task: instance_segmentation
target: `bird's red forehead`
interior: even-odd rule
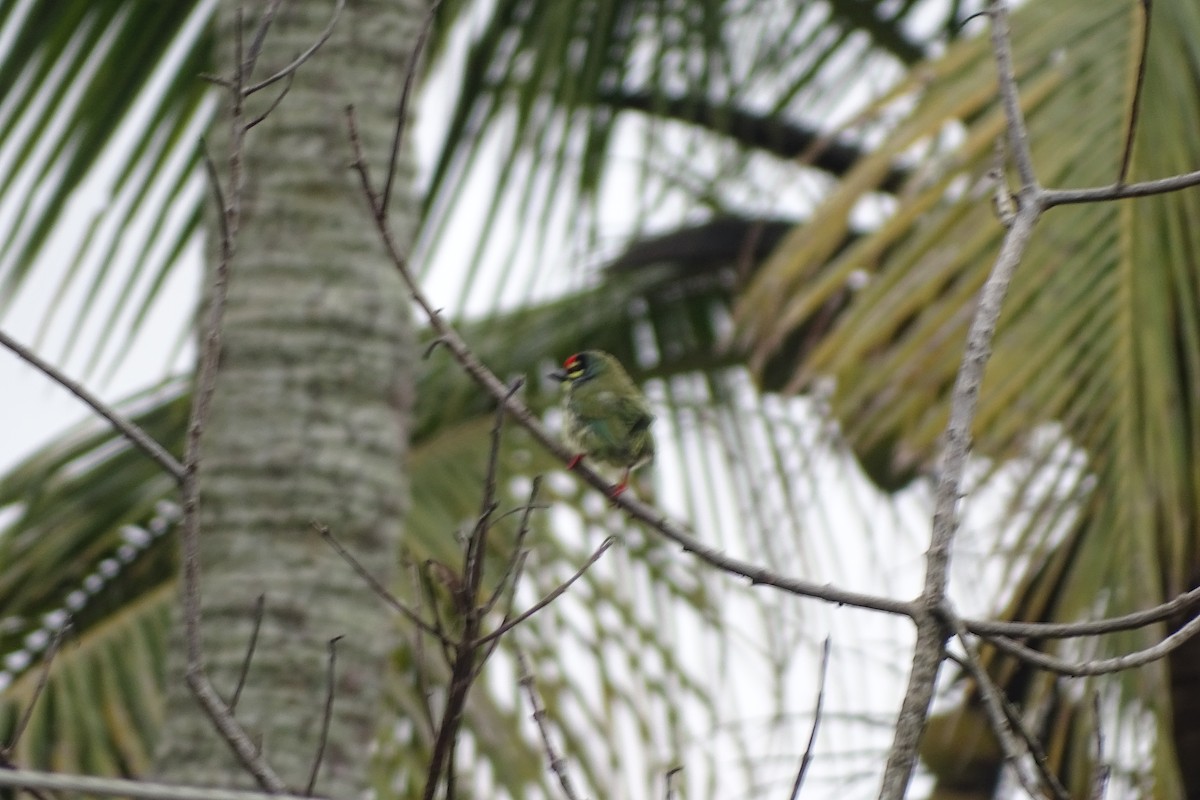
[[[578,365],[580,358],[578,354],[575,354],[570,356],[564,361],[563,366],[568,369]]]

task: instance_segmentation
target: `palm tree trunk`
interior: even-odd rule
[[[251,631],[256,598],[265,594],[265,615],[237,717],[257,741],[271,766],[293,787],[303,788],[318,744],[327,671],[327,642],[339,635],[335,710],[317,791],[335,796],[354,797],[366,786],[366,760],[380,720],[377,713],[391,625],[386,609],[313,533],[312,521],[322,522],[379,576],[393,565],[407,497],[404,463],[413,383],[412,332],[406,297],[381,248],[351,170],[343,108],[355,104],[368,156],[382,166],[389,148],[400,80],[425,9],[419,2],[369,1],[348,4],[331,39],[300,71],[282,104],[247,136],[242,220],[231,276],[217,389],[201,448],[203,638],[208,669],[219,692],[231,696]],[[188,693],[180,645],[173,657],[159,772],[175,782],[249,784]],[[279,11],[254,78],[267,77],[315,41],[330,18],[330,0],[294,0]],[[392,205],[401,230],[413,230],[417,209],[405,187],[412,175],[402,171]],[[234,3],[224,4],[218,29],[221,71],[233,63]],[[247,114],[252,118],[266,108],[278,87],[256,97]],[[254,29],[260,9],[247,8],[245,28]],[[228,116],[219,116],[213,140],[221,140]]]

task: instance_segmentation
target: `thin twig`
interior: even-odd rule
[[[12,756],[19,741],[30,721],[36,705],[47,685],[53,661],[67,630],[70,626],[69,619],[55,631],[42,661],[39,677],[31,697],[20,719],[12,732],[6,745],[0,749],[0,756],[6,760]]]
[[[245,129],[248,131],[264,121],[278,106],[287,95],[292,87],[295,73],[290,73],[284,87],[274,99],[266,110],[246,124]]]
[[[965,626],[973,633],[986,636],[999,635],[1008,637],[1047,638],[1066,638],[1095,635],[1141,628],[1188,610],[1200,603],[1200,587],[1184,593],[1169,601],[1144,610],[1120,616],[1093,621],[1070,623],[1037,623],[1029,622],[963,619]]]
[[[452,667],[450,683],[442,716],[429,763],[423,796],[424,800],[433,800],[447,765],[453,763],[453,755],[468,695],[473,682],[478,649],[471,644],[477,634],[478,619],[473,615],[468,615],[464,623],[463,643],[458,646]]]
[[[438,592],[434,584],[435,567],[441,569],[435,570],[439,576],[451,573],[450,568],[431,559],[426,561],[419,572],[422,588],[430,600],[430,606],[434,620],[432,624],[433,634],[439,641],[444,662],[452,668],[456,658],[456,643],[447,632],[448,627],[443,621],[438,598]],[[460,594],[458,587],[460,582],[456,580],[453,585],[439,579],[438,583],[444,587],[446,593],[450,595],[452,609],[457,614]]]
[[[516,566],[512,574],[512,591],[508,593],[509,603],[501,624],[505,625],[511,620],[516,597],[516,591],[523,576],[528,554],[528,550],[521,550],[518,555]],[[497,650],[501,641],[501,637],[497,637],[486,642],[482,645],[484,649],[475,671],[475,678],[477,679],[483,668]]]
[[[241,73],[244,81],[251,78],[265,42],[267,34],[284,0],[269,0],[265,6],[254,37],[241,65]]]
[[[981,668],[967,657],[961,657],[955,654],[947,653],[947,659],[956,663],[974,677],[977,672],[985,675],[984,680],[975,679],[981,688],[984,710],[989,722],[989,729],[1017,780],[1024,790],[1025,794],[1032,798],[1044,798],[1046,794],[1038,790],[1037,784],[1032,777],[1027,774],[1021,763],[1021,749],[1008,719],[1000,709],[1000,702],[993,693],[994,688]]]
[[[1151,15],[1151,0],[1141,0],[1139,7],[1141,11],[1141,33],[1138,66],[1135,77],[1134,92],[1130,107],[1130,112],[1120,167],[1117,180],[1117,185],[1123,185],[1127,178],[1130,166],[1138,121],[1141,109],[1141,102],[1147,63]]]
[[[268,78],[243,90],[243,97],[248,97],[284,78],[289,77],[294,73],[318,51],[330,38],[345,6],[345,0],[336,0],[335,7],[329,22],[324,30],[312,45],[286,66]]]
[[[274,770],[265,762],[258,748],[235,718],[229,712],[223,700],[213,687],[205,670],[188,670],[186,678],[189,687],[221,737],[226,742],[237,759],[258,784],[272,794],[288,794],[286,786]]]
[[[529,553],[524,544],[530,529],[529,524],[532,512],[536,507],[536,498],[540,488],[541,476],[534,476],[528,499],[522,511],[522,518],[513,548],[513,556],[493,595],[483,607],[482,614],[489,613],[507,585],[508,604],[501,625],[503,629],[512,619],[518,589],[523,576]],[[484,651],[476,669],[476,677],[497,650],[502,638],[497,635],[489,641],[482,640]]]
[[[432,694],[429,686],[427,670],[427,664],[422,629],[417,629],[413,636],[414,658],[416,681],[421,700],[421,709],[431,736],[436,734],[436,725],[430,700]],[[417,564],[411,563],[410,570],[414,584],[416,601],[418,605],[421,601],[421,577]],[[413,610],[419,618],[421,609],[419,605]]]
[[[445,645],[453,644],[445,634],[426,621],[386,589],[333,535],[327,526],[313,521],[312,526],[319,534],[350,567],[364,580],[374,593],[423,631],[437,638]]]
[[[397,121],[394,132],[384,189],[380,199],[382,213],[386,216],[390,201],[395,174],[397,169],[399,153],[407,125],[408,108],[421,54],[425,46],[442,0],[435,0],[428,10],[406,67],[402,89],[397,109]],[[426,359],[436,343],[426,352]]]
[[[481,502],[481,511],[467,546],[463,572],[465,579],[463,587],[467,597],[471,599],[471,613],[481,617],[485,609],[474,608],[474,601],[482,587],[483,567],[486,557],[487,540],[491,525],[491,516],[496,508],[497,476],[505,411],[503,402],[498,404],[491,433],[491,440],[484,482],[484,490]],[[511,384],[505,400],[510,400],[519,390],[523,384],[523,379],[517,379]]]
[[[814,748],[823,710],[826,677],[831,647],[831,640],[828,635],[823,642],[818,681],[818,688],[809,738],[790,794],[790,800],[797,800],[801,788],[810,765],[813,759]]]
[[[124,437],[159,465],[179,483],[183,480],[184,466],[142,429],[107,405],[84,387],[41,358],[31,350],[0,330],[0,343],[18,357],[38,370],[81,400],[107,421]]]
[[[568,590],[572,584],[582,577],[617,540],[617,536],[608,536],[575,573],[528,609],[516,617],[508,621],[492,632],[475,640],[473,644],[482,645],[500,637],[509,631],[552,603]]]
[[[674,777],[683,771],[683,766],[674,766],[666,772],[664,777],[665,787],[665,800],[674,800]]]
[[[265,594],[260,594],[256,599],[251,633],[235,689],[229,704],[229,713],[234,714],[246,682],[258,639],[265,609]]]
[[[1093,774],[1091,800],[1101,800],[1105,796],[1108,782],[1112,770],[1105,761],[1104,750],[1104,742],[1101,719],[1099,692],[1092,691],[1092,704],[1095,721],[1096,765]]]
[[[547,756],[549,767],[557,777],[564,794],[568,800],[579,800],[567,771],[565,760],[557,753],[551,740],[546,720],[547,716],[538,696],[526,657],[518,648],[517,655],[520,673],[518,682],[524,688],[532,710],[532,716],[538,728],[544,750]]]
[[[1113,673],[1141,666],[1162,659],[1200,632],[1200,616],[1196,616],[1180,629],[1154,645],[1138,651],[1106,659],[1077,662],[1068,661],[1032,649],[1018,642],[1003,636],[987,637],[995,646],[1025,662],[1059,673],[1077,677]]]
[[[1036,189],[1038,185],[1033,165],[1027,130],[1021,108],[1011,50],[1009,22],[1007,3],[1003,0],[992,0],[989,7],[991,41],[999,79],[999,91],[1005,114],[1010,154],[1016,166],[1022,189]]]
[[[529,524],[533,510],[541,507],[536,505],[536,498],[539,492],[542,479],[540,475],[535,475],[532,482],[529,498],[521,510],[522,516],[517,535],[509,562],[504,573],[488,601],[484,605],[483,610],[485,614],[490,612],[503,594],[506,586],[511,586],[510,596],[514,597],[519,578],[518,563],[523,566],[525,555],[524,543],[528,535],[530,528]]]
[[[1063,205],[1100,202],[1150,196],[1182,190],[1200,185],[1200,170],[1159,179],[1127,184],[1114,184],[1105,187],[1074,189],[1043,190],[1041,194],[1041,204],[1046,208]]]
[[[1014,737],[1019,737],[1032,757],[1042,782],[1057,800],[1071,800],[1069,793],[1051,769],[1044,747],[1022,721],[1019,714],[983,667],[977,650],[961,620],[947,608],[944,615],[964,650],[965,656],[957,661],[971,674],[979,688],[985,711],[988,715],[992,730],[1009,760],[1018,779],[1032,798],[1041,795],[1021,767],[1021,752]]]
[[[444,340],[440,337],[436,337],[428,344],[422,355],[422,360],[428,360],[432,355],[439,345],[444,344]]]
[[[316,752],[306,788],[305,795],[312,797],[328,740],[328,735],[332,719],[333,707],[336,694],[336,645],[343,636],[337,636],[328,641],[327,687],[318,748]]]

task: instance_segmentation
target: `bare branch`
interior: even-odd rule
[[[267,34],[284,0],[270,0],[265,5],[255,36],[245,57],[241,64],[240,70],[244,80],[249,80],[252,75],[265,42]]]
[[[229,276],[240,219],[240,199],[243,182],[242,165],[242,147],[245,131],[242,121],[242,87],[244,80],[242,53],[242,15],[240,7],[236,12],[235,61],[234,88],[229,92],[231,107],[231,139],[229,153],[229,191],[224,193],[212,158],[205,151],[205,163],[218,207],[218,255],[213,273],[207,314],[201,327],[199,363],[188,424],[181,491],[183,511],[182,542],[183,579],[183,607],[188,685],[217,731],[242,765],[261,787],[273,794],[287,791],[284,782],[265,761],[255,745],[212,685],[204,664],[201,640],[199,515],[200,502],[198,477],[200,442],[214,394],[221,349],[221,329],[227,297]]]
[[[616,536],[608,536],[581,567],[569,578],[520,615],[506,622],[494,631],[476,640],[473,644],[482,645],[500,637],[538,612],[556,600],[563,594],[618,540]]]
[[[524,688],[532,709],[532,717],[537,725],[550,768],[557,777],[564,794],[568,800],[579,800],[567,771],[565,761],[556,751],[551,741],[546,721],[546,712],[539,699],[525,654],[518,649],[517,654],[520,673],[518,682]],[[668,781],[668,792],[671,786]]]
[[[41,669],[38,680],[31,697],[22,715],[4,747],[0,749],[0,757],[6,761],[10,758],[29,723],[36,705],[46,687],[54,658],[60,647],[63,638],[71,623],[68,619],[64,624],[55,631],[41,664]]]
[[[0,330],[0,343],[19,358],[37,369],[81,400],[107,421],[124,437],[158,464],[179,483],[183,481],[184,467],[156,441],[137,425],[117,412],[75,381]]]
[[[397,120],[393,138],[384,188],[381,199],[381,212],[386,216],[392,192],[393,184],[398,162],[399,153],[407,123],[408,110],[412,89],[418,69],[420,58],[441,4],[443,0],[435,0],[428,9],[421,29],[408,62],[397,110]],[[436,344],[436,340],[426,354],[426,358]]]
[[[313,527],[320,535],[335,551],[368,585],[374,593],[423,631],[439,639],[443,645],[453,645],[443,632],[426,621],[386,589],[332,534],[327,526],[314,522]]]
[[[991,41],[997,68],[1000,94],[1005,113],[1010,153],[1016,166],[1021,183],[1020,199],[1024,200],[1027,190],[1038,188],[1024,119],[1021,109],[1011,50],[1007,3],[1003,0],[992,0],[987,13],[990,18]]]
[[[976,411],[978,395],[1003,299],[1014,271],[1019,263],[1040,213],[1037,204],[1022,203],[1012,226],[1007,233],[993,269],[981,291],[979,304],[969,330],[965,355],[960,365],[952,393],[950,419],[944,437],[938,472],[938,482],[931,544],[926,556],[927,568],[924,588],[920,601],[922,610],[916,618],[918,632],[912,668],[884,777],[884,787],[881,797],[896,800],[903,797],[917,756],[917,743],[927,714],[944,648],[944,630],[934,611],[944,602],[951,546],[959,526],[958,509],[963,475],[970,446],[970,431]]]
[[[1092,783],[1091,800],[1101,800],[1105,796],[1108,782],[1112,770],[1105,761],[1104,748],[1104,741],[1101,720],[1100,698],[1097,692],[1092,693],[1092,704],[1095,721],[1096,763]]]
[[[1020,764],[1021,752],[1014,736],[1019,736],[1033,759],[1043,783],[1057,800],[1071,800],[1069,793],[1051,769],[1044,747],[1024,724],[1019,714],[982,665],[977,650],[961,620],[947,608],[943,612],[964,650],[964,658],[958,660],[976,681],[993,731],[1020,782],[1031,797],[1038,797],[1042,794],[1026,775]]]
[[[1200,616],[1196,616],[1177,631],[1151,647],[1113,658],[1079,662],[1071,662],[1037,651],[1004,636],[987,637],[998,648],[1028,663],[1056,672],[1077,677],[1113,673],[1148,664],[1163,658],[1200,632]]]
[[[964,619],[964,624],[971,633],[987,636],[998,635],[1007,637],[1050,638],[1067,638],[1093,635],[1135,629],[1166,619],[1188,610],[1200,603],[1200,588],[1195,588],[1167,602],[1145,610],[1117,617],[1077,623],[1042,623]]]
[[[417,687],[421,701],[420,706],[423,718],[427,725],[430,736],[436,735],[436,725],[430,700],[431,696],[427,672],[427,665],[422,630],[418,629],[413,636],[414,658],[414,665]],[[420,603],[421,593],[420,589],[422,579],[416,564],[410,564],[410,571],[414,582],[416,602]],[[421,611],[419,604],[415,611],[419,617]]]
[[[1139,5],[1141,26],[1140,45],[1133,97],[1131,102],[1124,146],[1117,181],[1117,185],[1123,185],[1127,179],[1141,106],[1141,99],[1144,86],[1150,32],[1151,10],[1151,0],[1141,0]]]
[[[491,516],[496,508],[497,475],[504,415],[503,400],[496,409],[484,482],[484,487],[480,514],[467,545],[463,572],[465,577],[463,589],[471,603],[463,605],[468,614],[480,619],[487,609],[475,607],[475,600],[482,588],[483,568],[486,556],[486,544],[491,525]],[[523,380],[517,379],[510,386],[504,401],[512,399],[523,384]]]
[[[265,761],[254,743],[229,711],[227,706],[215,690],[202,666],[198,669],[189,669],[186,676],[188,685],[219,734],[249,774],[267,791],[276,795],[288,793],[282,780]]]
[[[812,762],[816,738],[820,723],[823,707],[826,678],[831,646],[831,639],[827,636],[823,643],[818,682],[818,689],[813,716],[813,720],[808,741],[790,794],[790,800],[797,800],[800,790],[809,767]]]
[[[437,792],[437,788],[444,774],[449,782],[453,780],[448,773],[454,762],[454,753],[458,732],[460,730],[467,697],[476,674],[475,667],[479,649],[471,644],[478,631],[477,618],[473,615],[467,615],[462,643],[456,650],[447,697],[430,760],[423,796],[424,800],[433,800]]]
[[[530,530],[529,523],[533,510],[538,507],[536,503],[536,498],[539,492],[542,479],[540,475],[535,475],[532,481],[529,498],[522,510],[522,517],[509,561],[504,574],[498,583],[492,595],[483,607],[483,614],[489,613],[503,594],[506,586],[511,586],[512,594],[515,598],[515,593],[524,561],[524,543]]]
[[[1200,170],[1154,180],[1128,184],[1114,184],[1106,187],[1075,189],[1043,190],[1041,194],[1041,203],[1046,208],[1062,205],[1099,202],[1149,196],[1177,191],[1200,185]]]
[[[17,770],[19,769],[5,753],[0,752],[0,770]],[[25,791],[32,795],[37,800],[51,800],[51,796],[39,789],[23,787]]]
[[[278,106],[287,95],[292,87],[294,78],[294,73],[289,73],[284,87],[275,98],[266,110],[245,125],[245,129],[248,131],[264,121]]]
[[[246,682],[258,639],[265,608],[265,594],[259,594],[256,600],[253,619],[252,629],[245,656],[243,660],[235,690],[228,705],[231,714],[236,713],[236,709]]]
[[[685,769],[681,766],[674,766],[666,772],[664,777],[665,789],[665,800],[674,800],[674,777]]]
[[[916,617],[917,635],[912,666],[882,781],[880,800],[900,800],[905,794],[916,762],[918,741],[926,721],[944,651],[946,632],[936,612],[945,603],[951,547],[959,527],[958,508],[980,388],[1005,294],[1041,214],[1040,191],[1034,174],[1023,118],[1020,110],[1008,39],[1007,10],[1003,0],[992,0],[990,11],[993,47],[1007,122],[1010,146],[1023,184],[1018,194],[1018,213],[1008,228],[995,263],[980,292],[979,301],[969,328],[964,355],[959,365],[951,395],[949,419],[941,442],[930,549],[926,552],[926,575]]]
[[[328,642],[327,687],[319,743],[306,788],[305,795],[312,797],[327,743],[336,692],[336,645],[342,637],[338,636]]]
[[[345,6],[345,0],[336,0],[335,6],[329,22],[324,30],[313,44],[286,66],[268,78],[243,90],[243,96],[247,97],[269,86],[282,79],[290,77],[322,47],[329,39]]]

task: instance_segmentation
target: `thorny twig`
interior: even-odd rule
[[[567,772],[565,760],[559,755],[551,741],[546,719],[546,712],[538,697],[533,677],[524,653],[518,650],[517,656],[520,673],[518,678],[520,685],[524,688],[532,710],[532,717],[536,723],[547,758],[549,767],[555,774],[566,798],[570,800],[579,800],[579,796],[575,791],[570,777]]]

